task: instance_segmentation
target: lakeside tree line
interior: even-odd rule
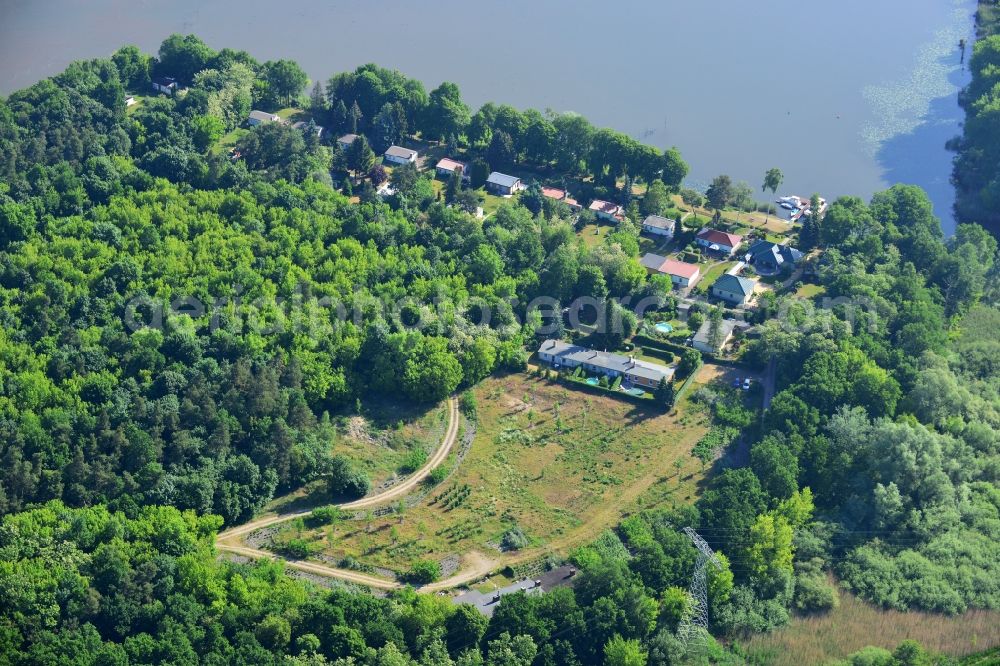
[[[1000,237],[1000,141],[1000,53],[1000,16],[994,2],[980,1],[976,19],[978,37],[968,61],[972,80],[958,96],[966,116],[961,135],[948,144],[956,150],[952,180],[956,188],[955,214],[961,222],[981,224]],[[963,40],[962,53],[964,59],[965,48]]]
[[[272,94],[278,104],[294,93],[266,79],[268,68],[239,52],[213,51],[194,38],[170,37],[156,62],[127,47],[108,60],[87,61],[0,101],[0,510],[0,585],[9,600],[0,611],[0,651],[14,663],[352,663],[407,664],[669,664],[683,661],[676,629],[691,604],[685,592],[697,554],[678,529],[693,525],[722,555],[725,567],[710,577],[710,617],[715,633],[736,636],[786,623],[791,612],[822,612],[837,603],[826,573],[832,571],[861,596],[883,606],[951,612],[1000,606],[1000,321],[996,241],[977,225],[962,225],[946,240],[923,191],[899,185],[864,202],[845,196],[802,228],[801,246],[823,248],[816,279],[836,306],[766,297],[746,360],[761,366],[776,358],[780,390],[761,424],[720,397],[700,395],[720,427],[741,428],[751,444],[750,466],[718,474],[694,507],[645,511],[573,555],[582,572],[577,586],[537,597],[505,596],[491,620],[433,597],[404,592],[389,599],[308,589],[268,563],[243,566],[213,562],[209,539],[220,524],[246,520],[278,491],[320,478],[358,495],[368,486],[337,453],[333,415],[371,394],[434,402],[497,371],[522,369],[540,321],[519,321],[503,305],[509,298],[654,295],[670,308],[669,283],[638,266],[638,230],[627,220],[591,249],[582,245],[560,209],[506,205],[484,222],[437,199],[427,177],[407,168],[393,174],[396,196],[353,203],[330,187],[331,148],[285,124],[255,127],[239,145],[243,160],[212,150],[248,106]],[[575,175],[590,173],[613,189],[621,176],[651,180],[652,193],[680,185],[669,152],[656,154],[574,116],[552,117],[489,104],[471,115],[449,83],[430,92],[395,72],[367,66],[332,78],[312,102],[338,124],[342,105],[370,135],[394,124]],[[159,329],[127,327],[128,306],[138,298],[166,308],[177,298],[228,299],[212,327],[210,313],[174,313]],[[175,75],[190,87],[185,97],[148,99],[126,115],[123,91],[160,73]],[[364,313],[358,323],[311,311],[311,298],[330,297]],[[279,298],[317,316],[319,332],[303,333],[288,325]],[[366,304],[411,299],[394,318]],[[495,313],[489,326],[476,323],[477,298]],[[417,317],[428,322],[419,332],[403,325]],[[712,660],[735,658],[713,645]],[[566,143],[573,126],[586,141]],[[425,308],[438,297],[453,308]]]

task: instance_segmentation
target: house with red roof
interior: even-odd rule
[[[700,269],[697,265],[664,257],[653,253],[646,253],[640,260],[641,265],[646,269],[648,274],[658,274],[670,276],[672,283],[679,289],[688,289],[694,286],[700,278]]]
[[[709,250],[722,253],[726,255],[731,255],[742,244],[743,240],[742,236],[737,235],[710,228],[704,228],[696,235],[696,243],[700,246]]]
[[[560,188],[548,187],[542,187],[541,190],[543,196],[550,199],[563,202],[573,210],[581,210],[582,206],[574,199],[568,196],[568,192]]]
[[[596,199],[590,205],[588,209],[596,213],[597,217],[608,221],[615,222],[623,220],[624,216],[622,207],[611,202]]]

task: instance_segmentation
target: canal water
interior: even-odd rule
[[[957,92],[968,79],[957,48],[960,38],[971,43],[974,0],[842,0],[836,3],[795,0],[635,0],[603,1],[507,0],[501,4],[463,0],[302,0],[286,3],[258,0],[0,0],[0,95],[61,70],[73,59],[108,55],[122,43],[133,43],[152,53],[170,32],[195,32],[214,47],[244,48],[260,59],[295,58],[316,80],[369,61],[399,69],[433,87],[443,80],[455,81],[473,106],[488,101],[582,113],[596,124],[613,127],[657,146],[677,145],[691,165],[690,185],[703,187],[715,174],[726,173],[759,191],[765,170],[777,166],[785,173],[784,194],[868,195],[895,182],[917,183],[929,192],[946,231],[952,231],[951,155],[943,144],[961,131]]]

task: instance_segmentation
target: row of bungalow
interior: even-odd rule
[[[555,339],[546,339],[538,349],[538,359],[557,369],[574,369],[580,366],[585,372],[603,375],[612,379],[620,377],[624,388],[634,388],[655,389],[662,380],[671,381],[675,369],[658,364],[636,359],[632,356],[628,356],[596,350]]]

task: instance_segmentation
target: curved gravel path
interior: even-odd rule
[[[399,583],[350,570],[337,568],[308,561],[287,558],[272,552],[246,546],[241,539],[251,532],[310,515],[312,508],[270,516],[265,516],[219,533],[216,537],[216,549],[255,559],[283,560],[288,567],[315,574],[337,578],[350,582],[381,589],[395,589],[401,587]],[[380,493],[335,506],[345,510],[357,510],[387,503],[405,496],[446,460],[458,438],[459,419],[457,398],[451,397],[448,402],[449,424],[441,444],[427,462],[410,477]],[[444,589],[448,580],[459,580],[456,584],[468,579],[470,572],[464,572],[453,578],[433,584],[433,589]]]

